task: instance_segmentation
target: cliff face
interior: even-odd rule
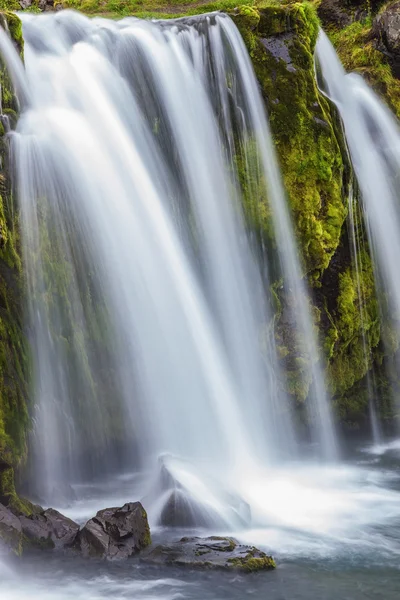
[[[27,376],[28,370],[27,349],[22,329],[23,308],[22,303],[22,280],[18,224],[18,210],[13,196],[9,174],[9,165],[7,129],[15,126],[17,115],[18,105],[12,89],[12,85],[4,65],[0,63],[1,103],[0,136],[0,278],[0,503],[13,505],[17,509],[25,509],[15,494],[14,483],[14,468],[20,465],[26,457],[26,435],[28,423],[27,400]],[[9,34],[22,56],[23,50],[22,30],[20,20],[13,13],[2,13],[0,17],[0,24]]]

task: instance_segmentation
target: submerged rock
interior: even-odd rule
[[[83,556],[97,558],[120,559],[128,558],[148,546],[151,542],[150,531],[146,512],[140,502],[126,503],[122,508],[109,508],[99,511],[96,516],[88,521],[79,534],[79,546]]]
[[[213,529],[228,527],[240,528],[249,525],[251,518],[250,507],[241,497],[228,489],[220,482],[204,474],[188,461],[166,454],[159,457],[159,470],[155,481],[144,499],[146,505],[150,507],[150,513],[155,522],[160,525],[170,527],[201,527]]]
[[[36,547],[53,549],[60,549],[72,546],[76,538],[79,531],[79,525],[56,510],[50,508],[39,513],[28,516],[21,516],[20,521],[23,533],[29,544]]]
[[[211,569],[239,570],[245,572],[251,572],[274,569],[276,565],[272,557],[254,547],[239,544],[236,540],[226,537],[211,536],[206,538],[194,537],[185,537],[178,541],[167,545],[158,545],[147,554],[142,560],[157,565],[171,565]]]
[[[22,529],[20,521],[10,510],[0,503],[0,549],[12,552],[19,555],[22,550]]]

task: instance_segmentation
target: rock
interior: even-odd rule
[[[90,557],[114,559],[122,559],[130,557],[146,547],[151,543],[150,531],[146,512],[140,502],[126,503],[122,508],[110,508],[99,511],[95,517],[87,522],[79,534],[79,545],[83,556]]]
[[[22,553],[22,529],[20,521],[10,510],[0,503],[0,547],[8,552],[12,552],[18,555]]]
[[[376,41],[376,48],[388,57],[395,77],[400,77],[400,2],[397,1],[387,6],[383,12],[377,15],[373,22],[371,35]]]
[[[400,2],[396,2],[386,7],[384,11],[376,16],[373,23],[373,32],[376,37],[379,37],[389,52],[395,54],[400,54]]]
[[[318,7],[318,15],[324,25],[329,25],[333,24],[341,29],[349,25],[353,20],[351,12],[347,6],[343,4],[342,0],[322,0]]]
[[[292,63],[292,60],[290,54],[290,47],[293,40],[294,34],[289,32],[290,33],[285,33],[268,38],[261,38],[261,42],[265,48],[277,61],[282,60],[286,63],[288,71],[296,72],[296,70]]]
[[[73,545],[79,531],[79,525],[63,515],[56,510],[50,508],[39,513],[20,517],[20,521],[24,535],[32,546],[43,548],[56,549],[62,549]]]
[[[195,502],[191,501],[187,494],[182,489],[175,489],[170,491],[168,499],[166,501],[160,514],[159,524],[169,527],[206,527],[210,525],[206,515],[199,509]]]
[[[158,525],[177,527],[202,527],[211,529],[248,526],[251,520],[250,507],[241,497],[227,489],[218,481],[201,472],[196,466],[188,461],[166,454],[159,457],[159,469],[156,478],[144,499],[145,504],[149,507],[152,518]],[[196,494],[192,493],[194,487]],[[190,487],[186,484],[190,481]]]
[[[254,547],[239,544],[235,539],[212,536],[207,538],[193,537],[185,537],[180,540],[167,545],[158,545],[141,558],[146,562],[157,565],[170,565],[211,569],[221,569],[251,572],[274,569],[275,563],[272,557]]]

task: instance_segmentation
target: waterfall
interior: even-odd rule
[[[400,168],[400,128],[396,118],[364,81],[361,76],[354,74],[346,74],[336,54],[325,33],[321,31],[317,44],[317,55],[321,68],[327,94],[336,105],[341,117],[354,171],[358,182],[363,210],[366,221],[366,230],[373,259],[383,319],[389,322],[389,328],[392,339],[399,337],[400,291],[400,275],[398,267],[400,256],[400,240],[398,234],[400,223],[400,214],[398,206],[398,184],[397,179]],[[374,406],[372,406],[372,428],[376,427],[373,421]],[[380,437],[376,429],[375,436]]]
[[[19,88],[24,90],[23,109],[15,132],[10,134],[16,189],[20,207],[24,265],[26,270],[28,331],[33,351],[34,381],[34,423],[33,448],[40,491],[49,502],[56,487],[122,465],[151,471],[158,457],[183,488],[205,500],[215,480],[233,491],[238,474],[288,456],[297,444],[296,416],[284,389],[274,340],[270,264],[279,262],[286,294],[295,299],[293,327],[309,359],[309,377],[314,381],[307,406],[313,434],[323,456],[336,456],[336,443],[315,332],[289,212],[260,93],[243,40],[229,16],[216,13],[195,18],[161,21],[89,19],[70,11],[43,16],[23,15],[26,77],[18,73]],[[261,260],[245,224],[243,187],[250,191],[252,210],[256,210],[258,195],[270,204],[277,254]],[[225,512],[217,492],[210,502]]]

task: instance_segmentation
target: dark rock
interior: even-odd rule
[[[374,36],[380,39],[389,53],[400,54],[400,2],[396,2],[388,6],[382,13],[378,14],[374,20],[372,29]]]
[[[348,6],[345,5],[342,0],[322,0],[317,11],[323,25],[334,25],[340,28],[344,28],[353,22],[353,16]]]
[[[20,521],[10,510],[1,504],[0,505],[0,548],[9,552],[12,552],[19,555],[22,550],[22,529]]]
[[[233,526],[238,527],[247,526],[251,520],[250,507],[241,497],[221,487],[220,482],[205,476],[201,473],[188,461],[180,459],[171,455],[164,455],[159,458],[159,471],[157,479],[144,499],[146,506],[157,506],[159,512],[156,516],[158,525],[177,527],[203,527],[212,529]],[[185,485],[186,478],[182,474],[190,473],[191,481],[197,480],[199,489],[206,490],[204,501],[199,495],[195,497]],[[164,500],[160,511],[160,498]]]
[[[159,524],[170,527],[207,527],[209,524],[209,519],[207,519],[207,515],[197,506],[195,502],[191,501],[186,492],[180,489],[173,489],[170,493],[168,498],[160,514]]]
[[[275,568],[275,563],[272,558],[256,548],[239,544],[235,539],[214,536],[206,538],[187,537],[167,545],[158,545],[141,558],[145,561],[157,565],[170,565],[203,568],[234,570],[253,572],[261,570],[267,570]]]
[[[121,508],[110,508],[99,511],[95,517],[87,522],[79,534],[79,545],[83,555],[89,557],[116,559],[123,559],[129,557],[151,544],[150,531],[146,512],[140,502],[127,503]]]
[[[282,34],[267,38],[261,38],[261,42],[268,52],[277,60],[282,60],[286,63],[288,71],[292,72],[296,72],[296,70],[292,63],[292,60],[290,54],[290,46],[293,39],[294,35],[293,33],[284,33]]]
[[[20,517],[20,521],[23,533],[30,545],[41,548],[60,549],[71,546],[74,542],[79,531],[79,525],[55,510],[50,508],[39,513]]]
[[[393,72],[396,77],[400,77],[400,2],[397,1],[387,6],[383,12],[377,15],[374,20],[371,32],[371,37],[375,40],[376,48],[388,57]]]

